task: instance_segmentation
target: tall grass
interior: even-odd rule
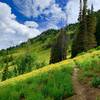
[[[73,95],[74,91],[73,92],[72,77],[73,67],[70,66],[74,66],[74,64],[72,61],[70,64],[66,64],[66,62],[65,62],[61,64],[51,65],[39,70],[31,72],[31,73],[21,76],[18,77],[14,79],[8,80],[4,82],[0,83],[0,90],[3,90],[1,91],[0,92],[0,100],[20,100],[21,98],[25,98],[25,100],[61,100],[68,97]],[[38,74],[35,73],[39,72],[38,73]]]
[[[85,60],[84,57],[82,61],[81,59],[76,59],[74,60],[78,68],[79,67],[81,69],[80,76],[79,74],[79,78],[81,81],[82,82],[88,83],[87,82],[91,85],[95,87],[98,87],[100,84],[100,54],[99,53],[97,54],[93,53],[95,54],[93,54],[89,56],[85,57]],[[87,80],[88,78],[88,82]]]

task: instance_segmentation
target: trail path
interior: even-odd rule
[[[75,93],[76,94],[67,100],[100,100],[100,89],[95,88],[91,87],[88,85],[84,85],[80,84],[79,79],[78,81],[78,76],[79,72],[78,74],[79,70],[79,69],[75,67],[73,73],[72,79],[73,81],[73,85]]]
[[[78,78],[78,73],[79,69],[78,68],[74,68],[73,77],[72,76],[73,84],[75,93],[75,97],[74,95],[73,100],[87,100],[86,97],[85,93],[86,94],[85,92],[85,88],[79,83]]]

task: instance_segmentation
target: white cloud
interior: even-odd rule
[[[70,23],[77,22],[78,15],[79,11],[78,13],[79,9],[79,0],[69,0],[66,7],[67,19],[69,24]]]
[[[45,14],[47,22],[46,20],[46,22],[42,22],[42,26],[44,27],[40,27],[36,22],[32,21],[26,21],[24,24],[24,25],[17,22],[16,20],[16,16],[13,14],[11,14],[11,9],[7,4],[1,3],[0,4],[0,9],[3,9],[3,12],[0,12],[0,23],[1,21],[0,33],[4,34],[1,36],[5,39],[3,39],[0,38],[0,46],[5,45],[2,47],[7,47],[13,44],[15,44],[15,45],[19,43],[21,42],[19,41],[24,41],[28,39],[29,38],[35,37],[36,36],[40,34],[40,30],[39,32],[38,28],[41,29],[41,32],[46,30],[49,29],[53,28],[57,29],[59,28],[58,26],[59,22],[63,21],[62,22],[64,23],[66,19],[66,15],[64,11],[58,6],[59,5],[55,3],[55,0],[25,0],[19,1],[21,0],[14,0],[15,5],[19,8],[19,11],[28,17],[35,16],[35,17],[41,14]],[[5,41],[3,40],[5,40],[6,45],[2,43]],[[50,13],[51,15],[49,18]],[[13,43],[10,42],[12,41]]]
[[[17,17],[13,14],[11,14],[11,9],[7,4],[3,3],[0,2],[0,11],[1,9],[0,14],[0,49],[2,49],[8,47],[12,45],[15,45],[20,43],[20,41],[25,41],[29,38],[35,37],[36,36],[40,34],[40,31],[37,29],[38,25],[36,22],[25,22],[25,25],[21,24],[18,22],[17,22],[15,18]],[[30,25],[34,27],[29,27]]]
[[[63,23],[64,25],[64,20],[66,23],[66,15],[65,13],[58,4],[56,4],[55,0],[22,0],[24,1],[17,0],[13,0],[14,3],[17,7],[20,12],[25,15],[25,16],[30,18],[31,17],[37,17],[42,14],[43,14],[47,17],[45,17],[47,21],[42,23],[44,24],[42,25],[45,25],[45,30],[51,28],[58,28],[58,26],[57,26],[59,22],[61,22],[62,19],[63,21],[62,25]]]
[[[44,14],[49,15],[51,12],[52,16],[50,19],[47,20],[49,21],[48,24],[46,22],[46,26],[47,24],[49,27],[49,23],[51,27],[51,23],[52,24],[57,27],[57,25],[56,25],[61,19],[61,18],[65,21],[66,21],[66,17],[65,19],[66,15],[65,12],[56,4],[55,0],[21,0],[23,1],[19,0],[13,0],[14,3],[17,7],[21,13],[28,17],[36,17],[41,14],[42,14],[46,13]],[[77,20],[79,12],[79,0],[68,0],[68,2],[66,8],[65,8],[66,10],[68,23],[73,23],[77,22]],[[100,1],[98,0],[88,0],[88,5],[89,9],[90,7],[93,2],[95,10],[96,12],[99,8],[100,10]],[[49,9],[46,9],[47,8]]]
[[[36,17],[44,11],[42,10],[44,10],[50,6],[56,1],[54,0],[13,0],[14,3],[21,13],[28,17],[34,16],[35,17]]]
[[[45,29],[49,29],[53,28],[54,29],[58,29],[59,27],[59,25],[58,25],[60,22],[60,27],[62,23],[62,26],[68,23],[67,22],[66,16],[67,16],[65,12],[60,8],[58,4],[53,4],[49,9],[44,11],[43,14],[45,14],[47,17],[47,22],[43,22],[43,26],[45,23]],[[51,14],[51,17],[48,16]]]
[[[79,13],[79,0],[69,0],[66,7],[66,12],[68,16],[68,23],[73,23],[77,22],[78,17]],[[88,8],[92,7],[91,6],[92,3],[94,6],[94,10],[96,11],[100,9],[100,1],[98,0],[88,0]]]

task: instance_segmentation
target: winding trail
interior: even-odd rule
[[[73,80],[73,84],[75,93],[75,97],[74,95],[73,100],[87,100],[86,97],[85,93],[86,95],[85,90],[85,88],[79,83],[78,78],[78,73],[79,69],[75,67],[74,70],[72,80]]]

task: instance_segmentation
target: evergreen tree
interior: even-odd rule
[[[18,74],[18,70],[16,66],[14,66],[13,73],[14,71],[14,76],[17,76]]]
[[[82,4],[82,0],[80,0],[80,6],[79,19],[79,29],[73,41],[72,48],[72,58],[76,56],[77,54],[82,52],[83,50],[84,52],[84,35],[86,32],[86,12],[87,10],[86,9],[87,5],[86,7],[86,2],[85,0],[84,4]],[[82,10],[82,5],[83,5],[83,9]],[[81,16],[81,17],[80,18],[80,16]]]
[[[34,64],[32,63],[35,63],[35,56],[34,58],[29,54],[25,54],[24,56],[20,58],[17,62],[17,72],[20,76],[20,74],[24,74],[26,72],[30,72],[31,71]]]
[[[93,48],[97,46],[96,37],[95,38],[96,26],[96,16],[94,14],[93,10],[93,6],[92,4],[91,9],[87,16],[87,27],[88,25],[87,30],[87,38],[86,36],[87,42],[85,44],[85,49],[86,51]]]
[[[61,29],[61,30],[54,44],[52,45],[51,52],[50,64],[53,63],[55,63],[66,59],[67,54],[66,49],[67,51],[67,37],[65,29]]]
[[[79,53],[86,51],[92,48],[96,47],[96,41],[94,33],[95,33],[96,27],[96,19],[93,13],[93,5],[91,8],[91,12],[90,10],[88,14],[87,9],[87,0],[83,0],[83,9],[84,10],[79,12],[81,13],[82,12],[82,18],[79,23],[79,30],[77,35],[74,41],[73,40],[72,51],[72,57],[74,57]],[[82,5],[81,3],[80,5]],[[79,17],[80,19],[80,16]]]
[[[5,56],[5,62],[6,64],[3,70],[2,75],[2,81],[5,81],[8,77],[9,72],[8,69],[8,59],[9,61],[8,56],[8,51],[7,49],[7,54]]]
[[[26,52],[23,56],[18,58],[16,62],[17,67],[16,65],[13,70],[15,76],[19,75],[32,71],[32,70],[40,68],[46,65],[48,65],[44,62],[38,62],[37,59],[37,55],[35,53],[31,54],[32,53],[27,53],[26,55]]]
[[[82,0],[80,0],[80,8],[79,17],[79,21],[82,21],[82,8],[83,4],[82,6]]]
[[[97,23],[95,37],[96,35],[97,46],[100,46],[100,10],[99,13],[97,15]]]
[[[9,72],[8,71],[8,66],[6,65],[3,70],[2,75],[2,81],[5,81],[8,77]]]

